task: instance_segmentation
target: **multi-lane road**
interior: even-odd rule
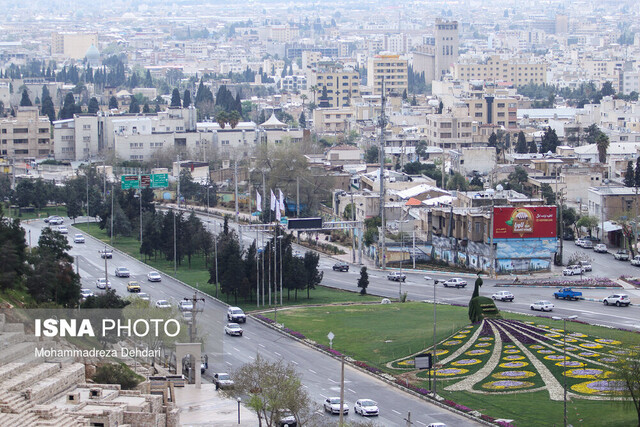
[[[325,397],[340,395],[340,362],[314,350],[267,327],[250,320],[244,326],[245,334],[241,338],[224,335],[226,305],[206,296],[204,311],[198,315],[198,327],[205,339],[205,351],[209,356],[209,373],[219,371],[232,371],[255,358],[257,354],[271,360],[281,360],[294,364],[302,376],[304,384],[313,400],[320,406]],[[353,404],[357,398],[372,398],[379,403],[381,413],[378,422],[384,425],[401,425],[410,411],[413,425],[423,426],[436,421],[458,426],[471,425],[475,423],[401,391],[357,370],[347,367],[346,371],[345,398],[353,418]],[[638,305],[626,308],[604,307],[600,302],[553,300],[553,289],[510,287],[515,296],[515,302],[496,302],[501,310],[530,314],[529,303],[542,299],[552,300],[556,306],[554,312],[542,314],[566,316],[577,314],[581,320],[591,323],[633,329],[640,328]],[[451,278],[452,274],[428,274],[416,272],[407,272],[407,281],[402,283],[387,281],[386,272],[370,269],[368,293],[397,298],[401,287],[411,300],[433,300],[435,286],[437,302],[466,304],[472,294],[474,277],[467,277],[469,284],[465,289],[445,288],[440,284],[435,285],[433,279],[444,280]],[[193,294],[193,290],[167,276],[159,283],[146,282],[146,274],[151,270],[147,265],[115,250],[112,259],[108,260],[107,268],[112,286],[120,295],[126,296],[126,282],[136,279],[153,300],[166,299],[177,305],[178,301]],[[98,251],[105,245],[87,235],[85,244],[74,244],[72,236],[78,231],[69,225],[70,254],[76,258],[83,286],[96,291],[95,280],[104,276],[105,264]],[[353,265],[349,272],[332,271],[334,259],[322,255],[319,266],[324,272],[323,284],[349,290],[357,290],[356,284],[360,269]],[[626,270],[633,272],[634,267],[627,263],[617,263],[610,254],[592,254],[595,276],[616,277]],[[36,244],[44,222],[40,220],[22,225],[29,231],[32,244]],[[505,288],[495,287],[496,280],[485,279],[481,293],[488,296]],[[582,290],[586,298],[601,299],[611,293],[611,290]],[[128,267],[132,278],[116,278],[114,274],[115,267]],[[205,222],[213,232],[221,228],[217,219],[206,218]],[[627,290],[634,302],[638,301],[639,291]],[[612,268],[616,275],[599,272],[601,268]],[[256,236],[244,234],[245,244],[249,244]],[[568,251],[582,250],[569,246]]]

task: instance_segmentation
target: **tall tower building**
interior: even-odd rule
[[[435,30],[435,72],[434,80],[441,80],[443,76],[449,72],[450,67],[458,61],[459,42],[458,27],[457,21],[445,21],[440,19],[436,19]]]

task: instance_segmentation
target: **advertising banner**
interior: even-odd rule
[[[549,238],[556,237],[557,233],[556,206],[528,206],[526,207],[494,207],[493,236],[494,239],[508,238]]]

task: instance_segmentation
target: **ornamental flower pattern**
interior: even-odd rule
[[[468,373],[469,371],[468,369],[454,368],[444,368],[446,369],[441,369],[436,371],[436,376],[453,376],[462,375]]]
[[[478,359],[461,359],[459,360],[451,363],[451,365],[456,366],[465,366],[474,365],[482,362]]]
[[[622,342],[617,340],[607,339],[595,339],[594,341],[598,343],[605,344],[614,345],[618,345],[622,344]]]
[[[619,380],[606,380],[598,380],[585,382],[577,384],[572,386],[571,389],[579,393],[590,394],[600,394],[609,395],[616,394],[624,390],[624,383]]]
[[[525,367],[529,365],[529,363],[520,361],[516,361],[514,362],[508,362],[500,364],[499,367],[507,369],[512,368],[520,368]]]
[[[527,371],[505,371],[492,374],[492,377],[496,379],[524,379],[536,376],[535,372]]]
[[[481,387],[488,390],[513,390],[531,387],[534,386],[534,383],[526,381],[502,380],[495,381],[484,383]]]
[[[595,369],[573,369],[566,371],[566,376],[571,378],[586,379],[596,379],[607,378],[614,374],[610,371],[605,371],[601,369]]]

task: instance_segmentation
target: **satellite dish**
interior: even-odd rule
[[[603,183],[604,181],[604,184],[609,184],[609,179],[604,179]]]
[[[504,189],[504,187],[500,184],[499,183],[496,187],[496,190],[499,191],[503,191]]]

